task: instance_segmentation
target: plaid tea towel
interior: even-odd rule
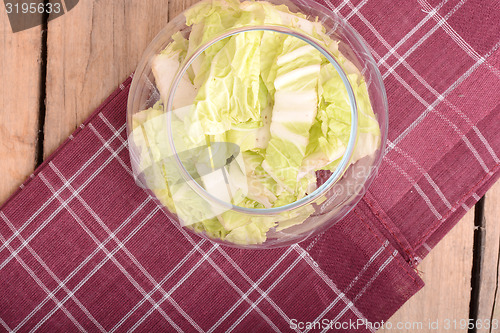
[[[403,2],[394,7],[393,1],[340,1],[323,3],[347,20],[367,41],[383,75],[390,106],[389,144],[379,175],[364,198],[347,217],[317,237],[286,248],[261,251],[240,250],[218,246],[187,232],[168,220],[162,209],[133,181],[128,157],[125,120],[129,78],[94,113],[21,187],[0,210],[0,331],[100,331],[104,332],[147,331],[222,332],[313,331],[374,332],[378,322],[386,320],[424,284],[413,268],[499,177],[500,127],[500,7],[495,1],[433,1]]]

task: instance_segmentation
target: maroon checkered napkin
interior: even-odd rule
[[[500,146],[500,7],[494,0],[398,2],[397,7],[392,0],[339,1],[324,4],[349,21],[371,46],[386,84],[390,108],[389,145],[378,177],[363,200],[346,218],[322,234],[303,243],[276,250],[252,251],[222,247],[188,233],[168,220],[162,209],[133,181],[129,164],[125,125],[126,103],[130,79],[125,82],[35,173],[0,210],[0,330],[53,332],[57,331],[218,332],[310,331],[299,324],[317,321],[314,332],[334,327],[335,331],[375,332],[374,328],[360,323],[386,320],[423,285],[413,268],[498,178]]]

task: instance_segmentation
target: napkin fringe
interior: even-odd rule
[[[378,202],[374,197],[369,190],[368,190],[362,200],[369,208],[374,218],[373,220],[379,222],[377,227],[391,243],[400,253],[404,254],[405,260],[414,268],[417,266],[419,261],[416,258],[416,253],[414,249],[400,230],[388,215],[382,208]]]

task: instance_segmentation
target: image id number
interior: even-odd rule
[[[57,14],[61,12],[61,3],[45,3],[47,4],[41,3],[27,3],[25,2],[20,4],[18,3],[9,3],[9,2],[5,4],[7,12],[7,14],[16,13],[14,14],[25,13],[23,14],[32,13],[30,14],[38,13],[40,14],[45,13],[49,14],[53,13]]]
[[[486,319],[478,319],[475,321],[472,319],[467,320],[465,319],[456,320],[444,319],[444,329],[447,330],[454,329],[452,330],[461,329],[499,329],[499,323],[498,319],[492,319],[494,320]]]

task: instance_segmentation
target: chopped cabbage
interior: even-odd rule
[[[316,170],[335,170],[346,149],[350,135],[351,117],[349,99],[342,80],[332,65],[312,46],[298,38],[268,31],[254,31],[234,35],[210,46],[197,58],[180,82],[174,97],[171,133],[180,157],[183,151],[192,152],[181,159],[188,173],[214,197],[231,204],[254,209],[281,207],[292,203],[312,193],[317,187]],[[194,192],[168,159],[172,152],[168,144],[167,120],[160,101],[155,106],[134,116],[132,137],[139,156],[134,169],[163,205],[178,216],[183,225],[214,238],[241,245],[265,243],[269,230],[286,234],[287,229],[304,222],[315,211],[311,205],[270,216],[252,215],[214,206]],[[152,69],[161,100],[165,101],[169,95],[172,81],[183,60],[208,41],[231,28],[266,24],[285,25],[307,34],[329,49],[347,73],[358,104],[358,139],[351,163],[374,153],[380,146],[380,127],[371,107],[366,83],[358,68],[338,51],[338,41],[331,39],[320,22],[308,20],[305,15],[291,12],[285,5],[278,6],[263,1],[211,0],[200,2],[185,12],[186,23],[191,29],[188,40],[180,33],[174,34],[171,43],[153,59]],[[225,157],[214,162],[215,146],[210,149],[210,144],[224,142],[236,145],[240,150],[225,161]],[[208,145],[208,153],[202,151]]]

